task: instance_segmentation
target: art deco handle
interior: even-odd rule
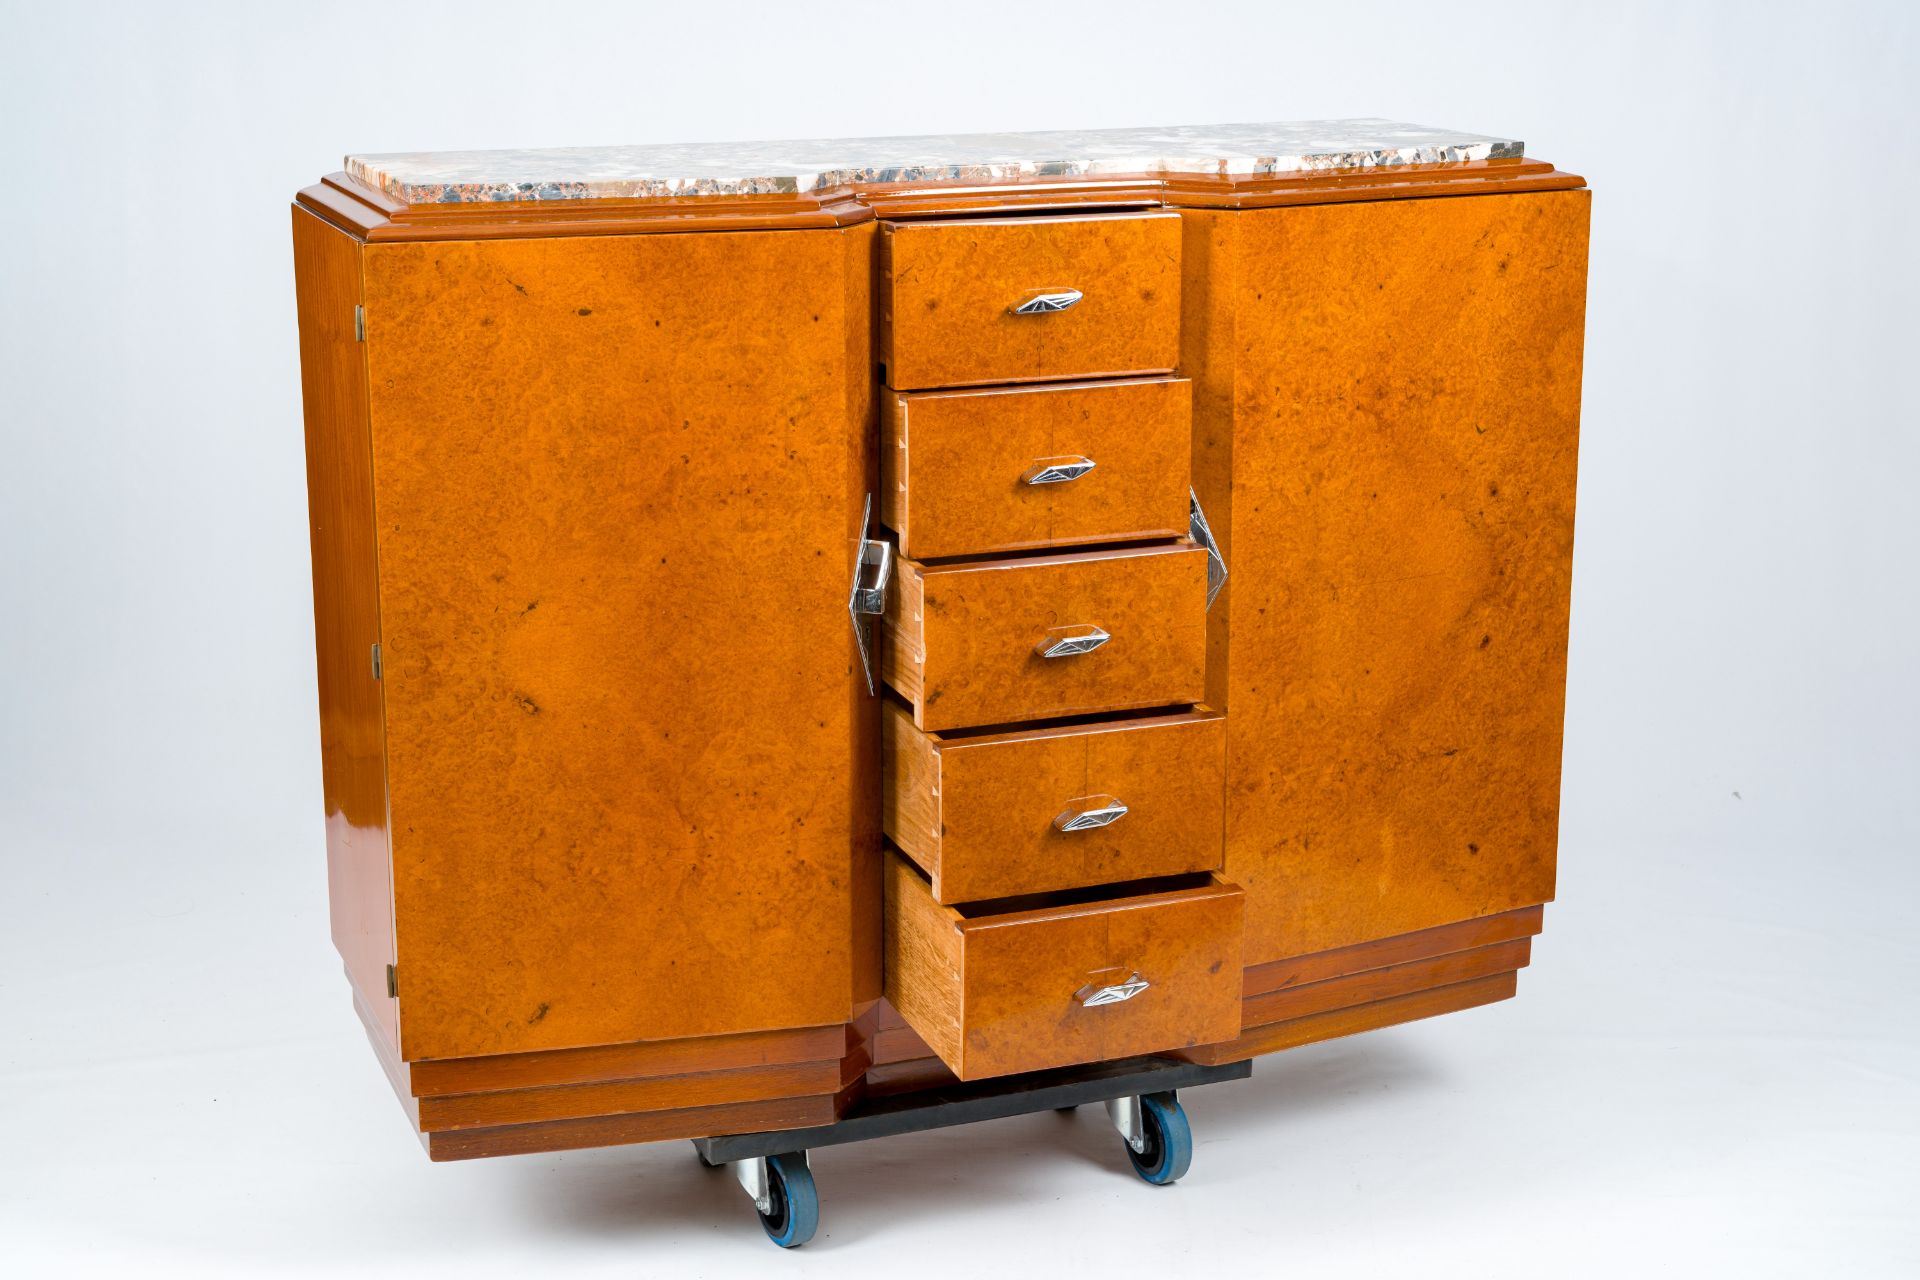
[[[1129,812],[1128,806],[1113,796],[1105,794],[1078,798],[1068,802],[1068,807],[1053,819],[1053,826],[1063,832],[1069,832],[1093,829],[1110,825]]]
[[[1061,456],[1037,460],[1031,468],[1022,474],[1021,479],[1027,485],[1041,485],[1063,483],[1075,480],[1093,470],[1096,465],[1093,460],[1080,456]]]
[[[1224,558],[1210,529],[1196,494],[1190,488],[1190,511],[1189,538],[1204,548],[1207,554],[1207,581],[1206,607],[1210,609],[1215,599],[1227,580],[1228,573]]]
[[[855,635],[869,694],[877,694],[873,670],[872,617],[884,613],[886,593],[892,570],[893,549],[890,543],[866,537],[871,518],[872,498],[869,494],[859,533],[855,540],[853,579],[847,607]],[[869,567],[873,569],[871,580],[865,581]]]
[[[1111,985],[1096,987],[1090,984],[1076,992],[1075,997],[1084,1007],[1089,1008],[1126,1002],[1150,988],[1151,983],[1134,971],[1126,981]]]
[[[1035,650],[1043,658],[1058,658],[1088,653],[1102,646],[1111,639],[1110,634],[1097,626],[1083,624],[1050,629]]]
[[[1009,308],[1010,313],[1016,315],[1031,315],[1055,313],[1067,310],[1083,298],[1081,291],[1069,287],[1034,291]]]

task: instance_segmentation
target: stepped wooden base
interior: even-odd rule
[[[432,1159],[449,1160],[832,1125],[859,1099],[952,1085],[956,1078],[884,999],[865,1007],[851,1024],[728,1036],[416,1063],[399,1063],[370,1013],[356,1000],[373,1045]],[[1215,1065],[1495,1002],[1515,995],[1518,971],[1529,963],[1531,940],[1542,928],[1543,907],[1531,907],[1367,944],[1255,966],[1243,975],[1242,1034],[1235,1040],[1183,1050],[1168,1056]]]

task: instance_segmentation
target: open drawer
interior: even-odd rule
[[[923,874],[896,852],[888,852],[885,869],[884,937],[885,997],[960,1079],[976,1079],[1177,1049],[1232,1039],[1240,1033],[1242,890],[1214,875],[1199,875],[956,908],[935,903]]]
[[[936,902],[957,903],[1213,870],[1223,864],[1225,717],[1205,707],[1120,719],[1078,720],[992,732],[918,730],[905,706],[891,700],[882,708],[882,817],[885,834],[930,876]]]

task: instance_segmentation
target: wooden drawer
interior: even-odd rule
[[[1211,870],[1221,867],[1224,832],[1224,717],[1211,710],[986,733],[926,733],[914,727],[908,710],[890,700],[883,710],[883,823],[887,835],[931,877],[935,902],[958,903]]]
[[[1061,716],[1199,702],[1205,681],[1207,555],[1203,548],[1184,541],[1164,546],[934,565],[897,559],[885,615],[877,632],[880,675],[913,706],[915,725],[930,731]]]
[[[910,389],[1171,371],[1177,364],[1180,320],[1180,225],[1177,213],[1154,212],[1001,219],[963,219],[884,224],[882,235],[882,357],[890,387]],[[1040,296],[1059,297],[1079,295],[1061,310],[1017,310],[1045,305]]]
[[[895,393],[883,397],[881,520],[899,534],[901,553],[920,558],[974,555],[1079,543],[1178,537],[1187,531],[1190,484],[1191,384],[1184,379],[1164,378],[963,391]]]
[[[1146,883],[1138,892],[1100,899],[1089,892],[1059,895],[1038,906],[1019,900],[964,909],[937,904],[921,872],[894,851],[886,861],[883,938],[886,998],[959,1078],[974,1079],[1170,1050],[1234,1039],[1241,1031],[1241,889],[1212,876]]]

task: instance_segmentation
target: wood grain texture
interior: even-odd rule
[[[1204,550],[1184,541],[1170,545],[933,565],[897,559],[886,615],[877,629],[880,676],[913,706],[916,726],[929,730],[1012,723],[1023,720],[1199,702],[1205,682],[1206,558]],[[1111,634],[1110,641],[1089,653],[1045,659],[1036,650],[1053,629],[1094,624]]]
[[[361,247],[349,237],[295,206],[292,219],[304,416],[331,935],[358,999],[372,1016],[374,1033],[393,1050],[399,1045],[398,1004],[388,996],[387,967],[394,959],[394,912],[390,870],[385,745],[381,686],[374,676],[372,656],[380,628],[365,355],[355,333],[355,309],[362,301]]]
[[[1154,1052],[1228,1039],[1240,1029],[1240,892],[1217,878],[1204,887],[968,918],[933,902],[928,884],[908,862],[894,853],[887,865],[887,999],[961,1080],[973,1079]],[[1123,1003],[1085,1008],[1076,993],[1125,981],[1136,975],[1152,986]]]
[[[1243,981],[1244,998],[1418,960],[1534,936],[1542,931],[1544,907],[1525,908],[1349,947],[1252,966],[1246,970]]]
[[[1161,211],[994,219],[956,219],[882,224],[881,345],[889,386],[904,390],[1171,371],[1179,355],[1179,231],[1178,216]],[[1015,316],[1010,309],[1037,291],[1077,288],[1085,297],[1067,311]]]
[[[422,1097],[666,1077],[694,1072],[812,1062],[840,1056],[846,1048],[847,1027],[836,1025],[715,1037],[703,1037],[458,1059],[414,1062],[406,1066],[408,1092]]]
[[[1541,903],[1553,897],[1578,421],[1588,202],[1584,191],[1265,210],[1236,214],[1233,418],[1226,699],[1229,739],[1227,875],[1247,888],[1250,962],[1334,948]]]
[[[1522,938],[1489,946],[1449,953],[1267,993],[1243,1000],[1243,1028],[1266,1025],[1524,969],[1530,957],[1530,939]]]
[[[694,1072],[666,1077],[419,1098],[419,1126],[428,1132],[597,1116],[608,1116],[783,1099],[833,1093],[842,1086],[842,1059],[838,1055],[830,1060]]]
[[[570,1150],[730,1134],[804,1128],[832,1123],[840,1114],[835,1093],[812,1097],[800,1097],[611,1116],[597,1116],[506,1126],[435,1132],[424,1136],[428,1152],[434,1162]]]
[[[854,1003],[854,880],[877,817],[877,716],[855,693],[857,658],[844,610],[860,517],[874,470],[866,368],[848,369],[871,317],[856,282],[870,258],[870,228],[836,231],[385,244],[367,249],[367,330],[380,552],[403,1057],[462,1057],[845,1022]]]
[[[930,875],[935,902],[957,903],[1219,869],[1222,857],[1225,725],[1211,710],[971,735],[933,735],[914,728],[908,709],[891,701],[883,713],[883,818],[886,834]],[[1058,831],[1053,822],[1076,798],[1115,796],[1129,811],[1109,826],[1079,831]]]
[[[1176,538],[1188,532],[1190,387],[1183,379],[1166,378],[941,392],[887,393],[882,399],[882,471],[880,519],[898,533],[901,553],[919,559],[980,555],[1080,543]],[[1094,469],[1071,481],[1035,485],[1024,482],[1022,476],[1048,459],[1079,457],[1094,461]]]
[[[1232,1041],[1176,1051],[1175,1056],[1210,1065],[1239,1060],[1488,1004],[1512,997],[1517,989],[1517,973],[1510,972],[1250,1029]]]

